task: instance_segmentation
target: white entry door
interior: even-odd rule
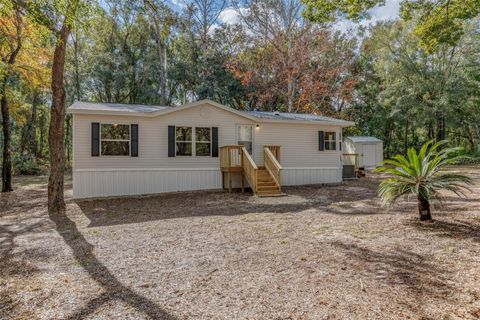
[[[363,157],[362,155],[363,162],[363,166],[366,167],[372,167],[376,166],[376,148],[374,144],[364,144],[363,147]]]
[[[251,125],[237,125],[237,144],[239,145],[243,145],[250,154],[253,154],[253,126]]]

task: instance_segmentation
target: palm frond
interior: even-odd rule
[[[378,189],[378,194],[384,204],[392,204],[402,197],[411,194],[429,201],[437,201],[441,203],[442,197],[440,190],[444,190],[452,192],[458,196],[465,196],[465,192],[470,191],[468,186],[473,184],[473,180],[469,177],[463,175],[448,173],[441,173],[441,169],[446,165],[458,160],[461,157],[451,155],[458,152],[460,148],[444,148],[448,141],[440,141],[436,143],[429,141],[422,146],[418,152],[413,148],[408,149],[406,157],[402,155],[396,155],[390,159],[383,161],[381,166],[374,171],[388,173],[391,177],[383,180]]]

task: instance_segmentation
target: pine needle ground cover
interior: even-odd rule
[[[286,188],[287,198],[255,198],[247,195],[218,192],[199,192],[116,199],[75,201],[71,199],[71,188],[67,190],[67,212],[63,215],[49,216],[46,210],[46,179],[18,178],[15,192],[0,197],[0,319],[149,319],[405,319],[479,319],[480,312],[480,167],[453,167],[448,170],[473,177],[474,183],[466,199],[446,194],[444,208],[435,208],[434,222],[419,222],[415,202],[401,201],[391,209],[383,208],[377,197],[377,188],[384,176],[370,174],[367,178],[338,185]]]

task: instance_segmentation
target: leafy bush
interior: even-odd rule
[[[480,165],[480,156],[473,156],[467,157],[469,156],[462,158],[461,158],[452,162],[451,164],[454,165]]]
[[[472,154],[473,153],[469,153],[463,148],[459,148],[457,152],[452,152],[452,157],[455,158],[450,164],[453,165],[480,165],[480,153],[476,152]]]
[[[47,169],[46,165],[40,161],[38,161],[31,155],[13,155],[13,173],[17,175],[38,175],[46,173]]]

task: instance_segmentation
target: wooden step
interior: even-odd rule
[[[268,170],[263,167],[259,167],[259,169],[257,172],[257,195],[261,197],[272,197],[279,196],[283,195],[283,194],[276,184],[273,178],[270,174]]]
[[[272,186],[276,186],[276,183],[273,181],[269,182],[258,182],[258,187],[263,187],[268,186],[268,187]]]
[[[259,180],[266,181],[273,181],[274,179],[270,176],[258,177],[257,175],[257,181],[261,181]]]
[[[262,197],[274,197],[283,196],[284,194],[277,190],[278,191],[267,191],[257,192],[257,196]]]
[[[272,180],[274,179],[270,176],[257,176],[257,180]]]
[[[268,179],[271,180],[273,179],[270,175],[266,176],[268,175],[263,176],[263,175],[261,176],[257,176],[257,180],[264,180]]]
[[[275,191],[273,190],[279,191],[277,186],[275,185],[273,186],[257,186],[257,190],[258,192],[265,191]]]

